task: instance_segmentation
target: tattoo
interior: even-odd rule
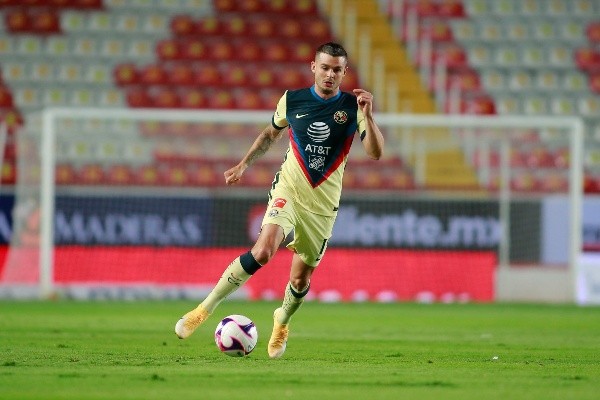
[[[265,154],[273,144],[277,141],[279,137],[279,133],[274,137],[271,132],[271,127],[266,127],[257,138],[254,143],[246,158],[247,165],[251,165],[256,160]]]

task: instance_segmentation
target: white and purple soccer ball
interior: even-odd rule
[[[229,315],[220,321],[215,331],[215,342],[220,351],[229,356],[236,357],[241,357],[246,356],[252,352],[256,345],[258,338],[258,333],[255,325],[252,320],[242,315]]]

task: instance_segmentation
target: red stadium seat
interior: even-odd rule
[[[247,69],[243,65],[239,64],[226,64],[221,71],[222,75],[221,83],[228,86],[233,87],[242,87],[248,85],[249,81]]]
[[[598,70],[598,71],[590,73],[589,78],[589,83],[590,89],[594,92],[598,94],[600,94],[600,70]]]
[[[243,61],[256,62],[261,61],[263,52],[262,47],[252,38],[248,37],[241,40],[236,41],[234,51],[236,60]]]
[[[55,174],[56,178],[56,184],[60,185],[71,184],[76,183],[76,173],[75,169],[72,164],[61,164],[56,164],[56,170]]]
[[[4,161],[0,170],[0,182],[3,184],[7,184],[14,185],[16,182],[16,166],[14,161],[8,162]]]
[[[209,108],[218,109],[235,109],[235,101],[233,95],[230,90],[222,89],[216,89],[215,91],[209,94],[208,105]]]
[[[205,187],[206,186],[210,187],[218,185],[222,182],[222,176],[219,172],[215,170],[214,166],[209,163],[204,162],[200,164],[196,165],[190,167],[188,171],[188,181],[190,185],[195,186]]]
[[[282,62],[289,60],[288,46],[282,41],[273,41],[263,46],[263,58],[265,61],[277,63]]]
[[[323,20],[319,18],[310,18],[303,23],[303,29],[305,36],[312,39],[316,41],[325,42],[331,39],[331,34],[328,23]]]
[[[127,90],[126,95],[126,101],[129,107],[136,108],[148,108],[153,106],[153,102],[152,99],[144,88],[136,88],[138,87]]]
[[[180,43],[181,51],[181,58],[187,60],[196,60],[201,61],[206,60],[209,56],[209,48],[202,40],[198,39],[186,39]]]
[[[98,164],[86,164],[80,167],[76,177],[76,181],[80,184],[86,184],[95,185],[100,184],[105,182],[105,172],[102,166]]]
[[[4,86],[0,86],[0,108],[4,109],[9,108],[13,108],[13,97],[11,92],[9,88]]]
[[[575,49],[575,62],[578,68],[582,70],[587,71],[600,70],[600,51],[590,47],[583,48]]]
[[[228,61],[234,59],[235,54],[235,50],[233,44],[228,40],[218,40],[211,43],[209,47],[208,58],[217,61]]]
[[[129,165],[117,164],[119,165],[113,165],[109,167],[105,174],[106,182],[112,185],[130,185],[135,182],[134,174]]]
[[[250,24],[249,29],[249,34],[256,37],[267,38],[271,38],[276,36],[279,31],[275,21],[271,18],[267,16],[263,16],[257,17],[249,21]]]
[[[188,185],[188,173],[187,169],[183,166],[179,165],[165,165],[160,172],[162,176],[161,180],[167,185],[172,186],[184,186]]]
[[[317,5],[315,0],[287,0],[287,6],[290,11],[289,12],[293,14],[316,15],[318,12]]]
[[[271,87],[275,84],[276,80],[275,75],[270,66],[262,64],[262,65],[257,66],[253,73],[249,74],[249,84],[256,87]]]
[[[569,182],[566,174],[560,171],[549,171],[543,174],[539,179],[539,189],[546,192],[564,192],[568,190]]]
[[[181,104],[179,95],[176,89],[168,87],[160,87],[152,92],[153,104],[155,107],[162,108],[180,108]]]
[[[162,60],[177,60],[183,58],[184,55],[181,46],[180,42],[174,39],[165,39],[157,42],[156,47],[156,53],[158,57]]]
[[[139,79],[141,84],[150,85],[164,85],[168,83],[168,74],[163,66],[159,64],[152,64],[141,67],[139,71]]]
[[[169,67],[167,71],[167,80],[169,84],[179,86],[190,86],[194,84],[194,71],[192,66],[187,63],[178,63]]]
[[[289,51],[289,61],[309,63],[314,59],[314,48],[310,43],[305,41],[300,41],[302,42],[297,42],[290,46]]]
[[[55,11],[49,10],[42,10],[40,11],[32,12],[30,16],[31,25],[31,29],[34,33],[47,34],[58,33],[61,31],[59,15]]]
[[[462,0],[445,0],[438,4],[437,9],[437,15],[443,17],[458,18],[465,17],[466,14]]]
[[[26,10],[22,9],[17,9],[5,12],[4,17],[4,24],[7,31],[15,33],[30,32],[32,29],[32,22],[30,16]]]
[[[185,36],[192,35],[196,34],[196,23],[193,18],[189,15],[175,15],[171,20],[169,25],[171,33],[176,36]]]
[[[587,27],[586,28],[586,33],[587,39],[591,42],[595,44],[600,44],[600,21],[596,21],[589,23]]]
[[[22,126],[24,122],[24,118],[18,110],[14,108],[7,108],[3,109],[0,109],[0,121],[6,124],[7,129],[9,134],[13,133]]]
[[[213,16],[200,19],[197,24],[197,28],[195,34],[200,36],[221,35],[224,33],[223,24],[221,20],[216,17]]]
[[[222,24],[223,26],[222,30],[224,35],[243,36],[247,35],[249,31],[248,23],[246,19],[239,15],[235,15],[231,17],[224,20]]]
[[[237,90],[235,96],[235,105],[237,109],[241,109],[254,110],[262,109],[264,105],[263,100],[258,91],[253,89],[247,89],[243,90]]]
[[[196,67],[194,71],[194,84],[202,86],[216,86],[220,85],[221,81],[221,73],[218,67],[213,63],[208,63],[204,64],[201,64]]]
[[[115,82],[120,86],[124,86],[137,84],[140,83],[137,69],[134,63],[126,63],[124,64],[120,64],[116,66],[113,71],[113,77]]]
[[[133,171],[133,179],[136,184],[140,185],[144,185],[151,186],[158,185],[162,182],[160,181],[161,177],[159,171],[158,166],[154,164],[150,165],[145,165],[138,168]]]
[[[303,36],[303,30],[305,27],[295,18],[285,18],[284,20],[280,21],[281,23],[279,31],[280,31],[282,37],[290,39],[296,39]]]

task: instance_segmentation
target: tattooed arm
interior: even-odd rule
[[[237,165],[224,172],[224,175],[226,184],[231,185],[239,183],[244,171],[258,159],[268,151],[272,144],[279,140],[282,135],[283,129],[277,129],[270,123],[259,135],[254,142],[247,153]]]

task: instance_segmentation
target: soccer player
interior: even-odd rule
[[[176,323],[175,332],[179,338],[186,338],[209,317],[218,304],[242,285],[272,258],[288,234],[293,231],[293,240],[286,246],[294,252],[291,265],[290,280],[286,286],[282,305],[274,311],[274,325],[267,352],[271,358],[279,358],[285,353],[290,319],[300,306],[309,290],[311,276],[323,257],[336,219],[342,187],[342,179],[351,145],[357,131],[367,155],[375,161],[382,156],[384,139],[373,117],[373,95],[362,89],[353,89],[353,94],[341,91],[340,86],[347,71],[348,55],[340,44],[329,42],[318,47],[311,67],[315,81],[313,87],[286,91],[279,101],[271,122],[258,136],[247,153],[237,165],[224,172],[225,181],[230,186],[240,182],[246,169],[269,149],[287,130],[290,144],[280,170],[276,173],[268,196],[269,200],[258,239],[251,250],[239,256],[228,266],[214,288],[199,306],[186,314]]]

